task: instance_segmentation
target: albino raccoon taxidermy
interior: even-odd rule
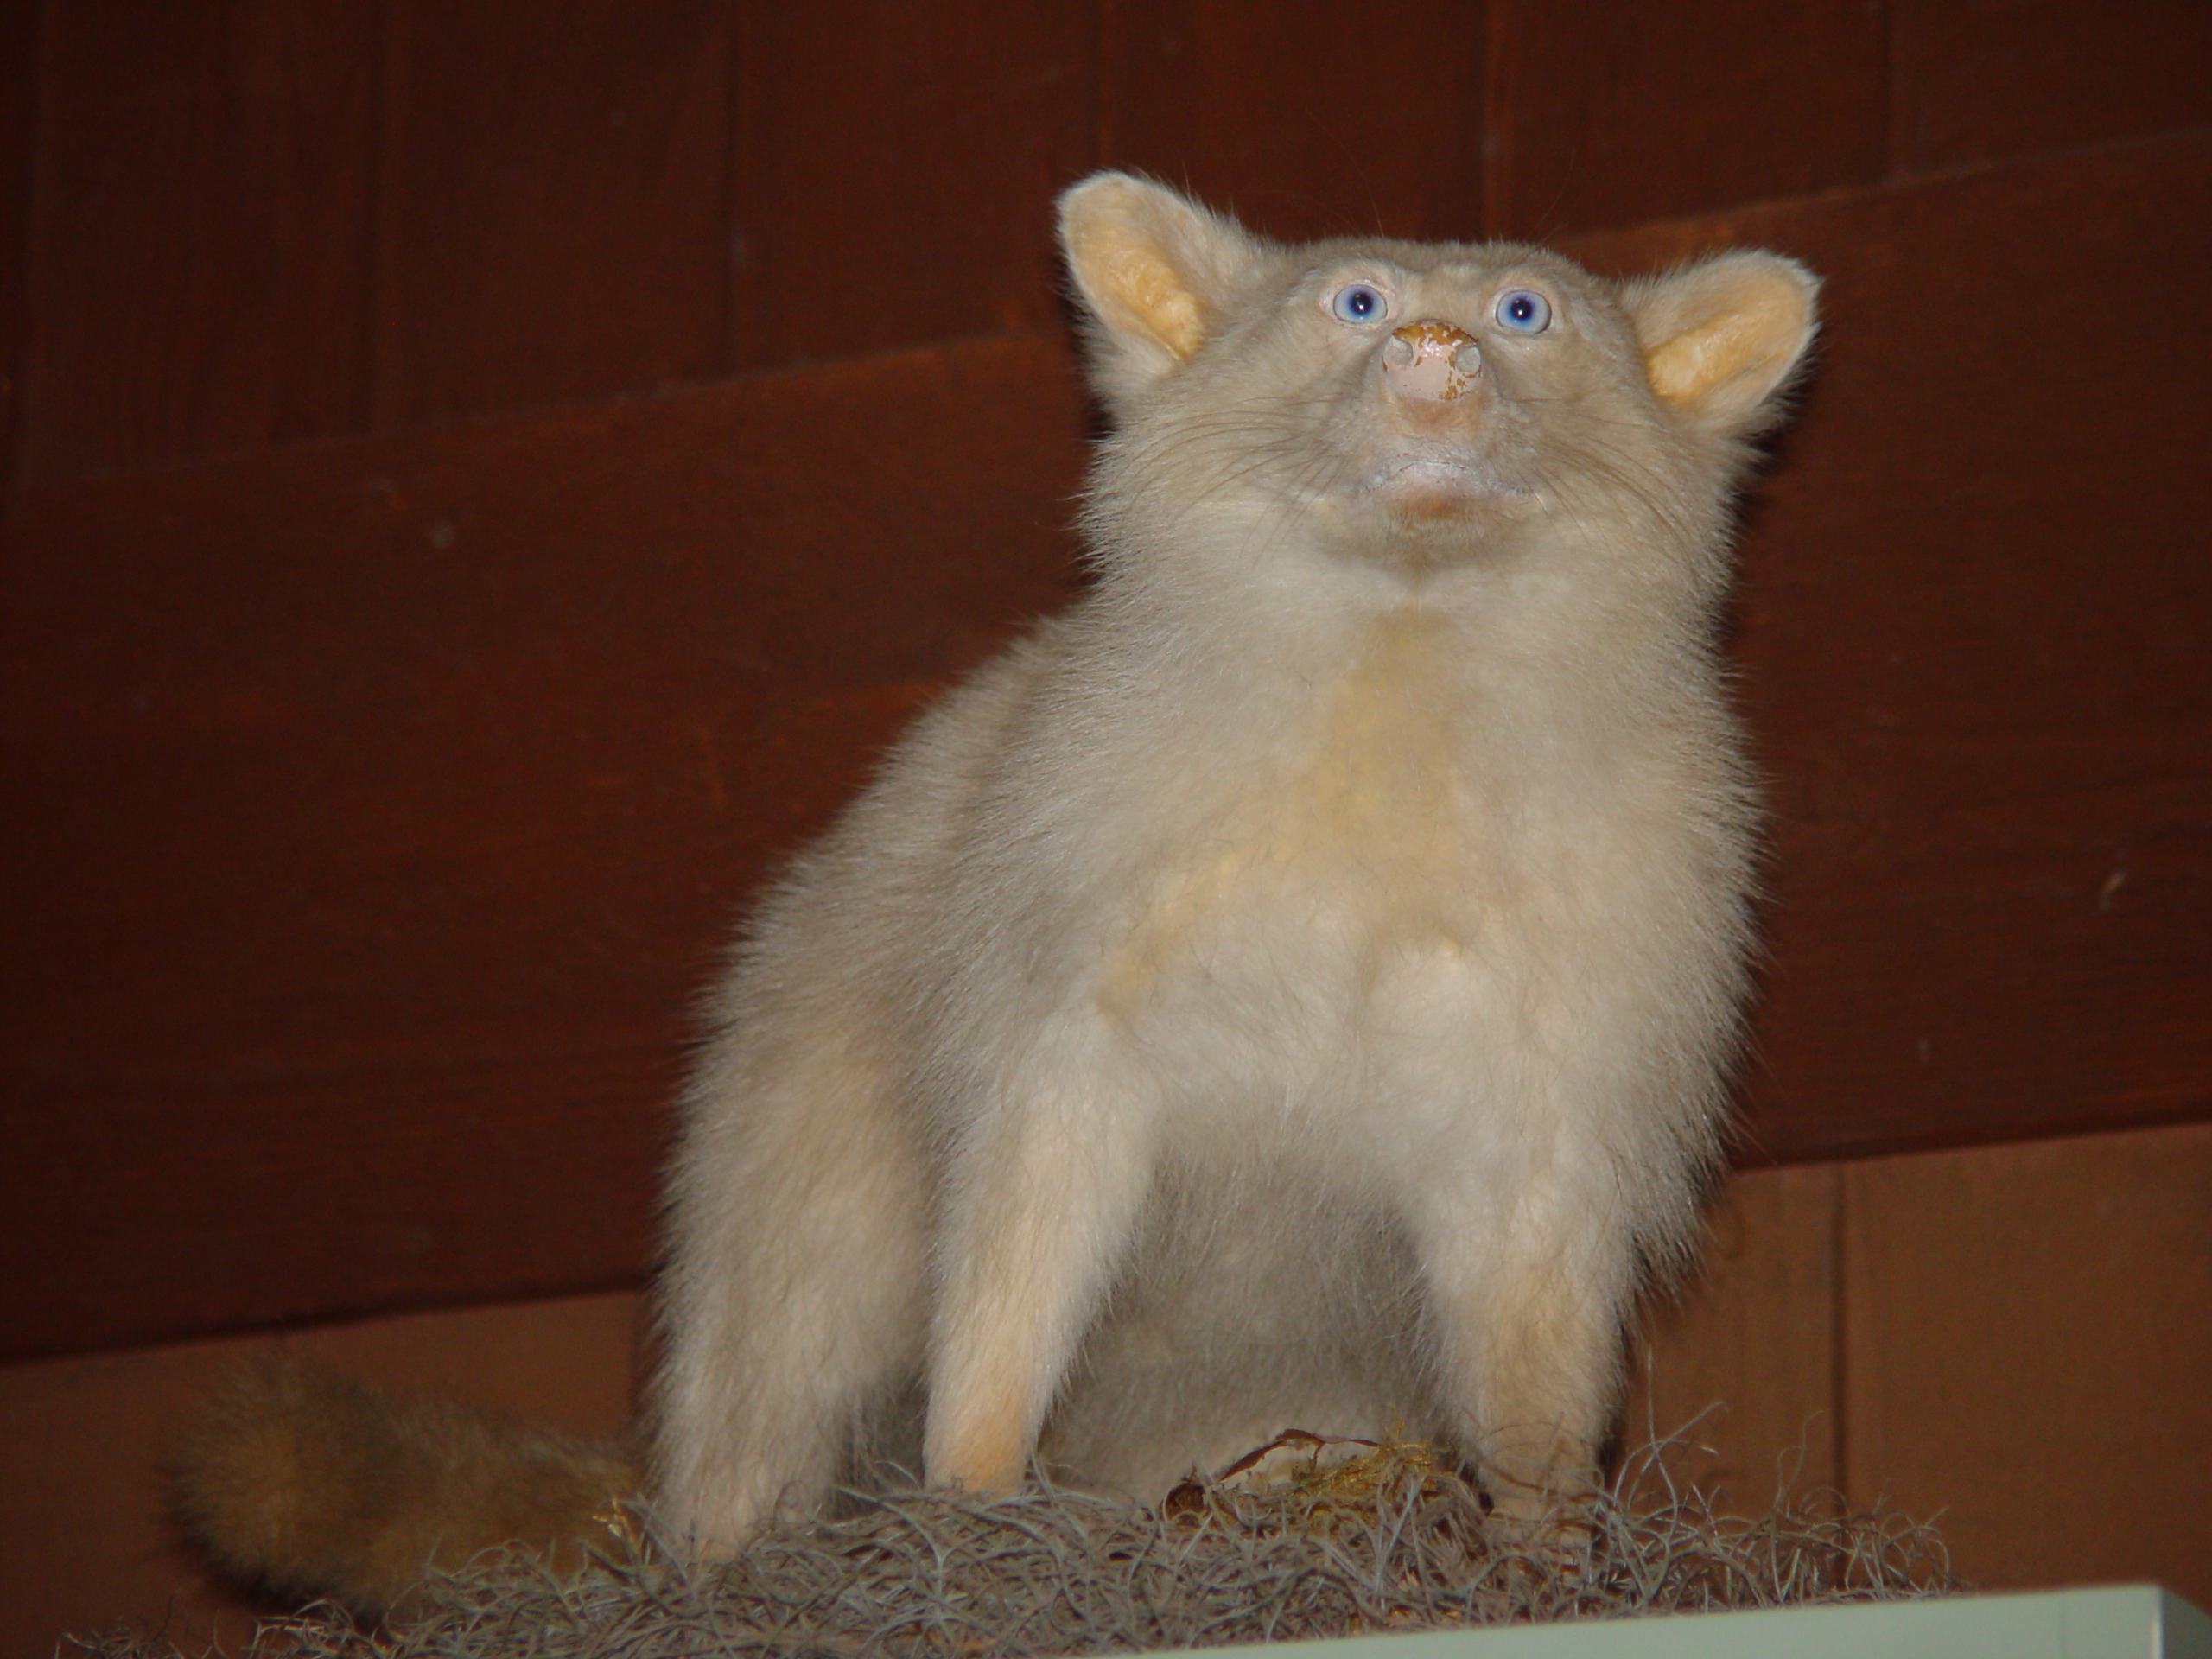
[[[1684,1255],[1718,1142],[1745,980],[1754,801],[1714,646],[1732,494],[1812,338],[1815,280],[1785,258],[1730,252],[1659,278],[1616,284],[1530,246],[1353,240],[1277,246],[1154,183],[1105,173],[1067,193],[1059,225],[1112,434],[1101,446],[1083,516],[1096,585],[948,696],[893,751],[874,783],[763,901],[717,1003],[673,1170],[649,1486],[663,1521],[707,1552],[730,1550],[778,1512],[817,1510],[899,1402],[921,1401],[920,1473],[930,1484],[1004,1491],[1034,1457],[1062,1479],[1149,1497],[1295,1425],[1344,1435],[1431,1437],[1474,1461],[1501,1508],[1533,1514],[1586,1471],[1618,1403],[1622,1330],[1643,1274]],[[292,1585],[311,1575],[223,1517],[267,1471],[234,1459],[251,1404],[200,1440],[186,1484],[200,1529],[224,1560]]]

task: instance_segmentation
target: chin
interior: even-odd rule
[[[1464,476],[1408,478],[1402,474],[1385,488],[1366,492],[1339,516],[1338,551],[1345,557],[1423,573],[1479,563],[1499,556],[1513,531],[1526,519],[1535,502],[1529,493],[1472,483]]]

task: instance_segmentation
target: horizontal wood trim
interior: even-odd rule
[[[58,1351],[353,1311],[606,1286],[640,1274],[684,1015],[745,891],[853,789],[870,755],[933,690],[1070,588],[1069,516],[1085,419],[1062,342],[1020,336],[701,391],[20,495],[9,506],[11,602],[0,616],[0,785],[13,805],[0,845],[10,947],[0,969],[0,1071],[9,1102],[0,1166],[0,1352]],[[1748,697],[1776,797],[1770,988],[1748,1082],[1747,1158],[1776,1160],[2203,1116],[2212,1077],[2212,800],[2202,401],[2208,145],[2188,138],[1663,226],[1580,245],[1593,261],[1636,267],[1726,239],[1800,251],[1829,277],[1826,363],[1750,519],[1739,633]]]

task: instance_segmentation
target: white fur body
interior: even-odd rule
[[[708,1545],[736,1543],[778,1509],[822,1503],[869,1415],[918,1381],[930,1481],[1000,1489],[1037,1452],[1065,1477],[1148,1497],[1294,1425],[1330,1433],[1433,1435],[1485,1459],[1503,1492],[1552,1491],[1589,1461],[1617,1401],[1621,1328],[1645,1268],[1682,1255],[1716,1147],[1744,979],[1753,808],[1710,638],[1742,445],[1809,336],[1809,281],[1784,356],[1723,404],[1711,365],[1662,365],[1707,315],[1659,285],[1623,292],[1533,250],[1357,244],[1278,250],[1155,188],[1109,175],[1071,194],[1062,222],[1117,433],[1103,452],[1088,514],[1098,585],[926,715],[844,818],[765,902],[716,1009],[672,1179],[654,1478],[671,1519]],[[1442,318],[1482,342],[1475,395],[1398,394],[1370,329],[1328,315],[1331,294],[1372,281],[1400,317]],[[1484,324],[1513,283],[1558,308],[1548,339]]]

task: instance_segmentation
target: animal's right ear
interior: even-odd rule
[[[1243,274],[1263,256],[1266,245],[1232,222],[1163,186],[1120,172],[1103,172],[1081,181],[1060,197],[1059,240],[1078,296],[1092,318],[1092,370],[1103,392],[1116,399],[1141,390],[1189,358],[1216,327]]]

